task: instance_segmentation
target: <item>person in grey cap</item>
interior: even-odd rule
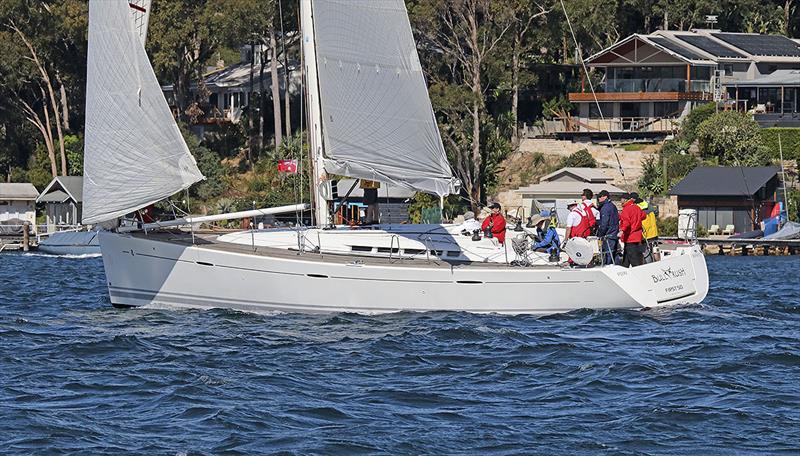
[[[481,223],[477,220],[476,220],[474,212],[470,211],[466,211],[463,216],[465,221],[458,228],[459,232],[464,235],[472,235],[473,231],[481,229]]]

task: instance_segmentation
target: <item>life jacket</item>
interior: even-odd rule
[[[594,233],[596,229],[597,224],[597,220],[594,216],[593,208],[594,210],[595,208],[594,204],[591,201],[588,205],[584,205],[584,211],[586,212],[586,216],[588,216],[588,221],[590,233]]]
[[[591,210],[587,210],[586,206],[582,212],[576,207],[573,211],[578,213],[581,217],[578,225],[572,227],[571,234],[572,237],[579,237],[586,238],[591,235],[591,229],[590,220],[596,221],[593,214]]]

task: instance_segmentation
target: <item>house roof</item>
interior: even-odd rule
[[[771,179],[777,175],[780,170],[778,167],[697,167],[669,191],[670,195],[689,196],[751,196],[758,192]]]
[[[613,178],[607,176],[600,168],[576,167],[566,167],[555,171],[540,178],[540,182],[549,182],[565,174],[569,174],[588,183],[588,182],[603,183],[607,182]]]
[[[594,66],[601,66],[611,64],[618,60],[624,60],[631,64],[644,62],[632,62],[624,57],[625,54],[631,52],[639,42],[647,44],[679,60],[696,65],[707,65],[722,61],[743,61],[795,63],[800,55],[800,47],[796,41],[781,35],[770,35],[722,32],[715,30],[696,29],[689,31],[660,30],[648,35],[635,34],[627,37],[586,59],[587,63]],[[647,54],[642,59],[650,61],[653,55]]]
[[[5,200],[18,200],[22,201],[35,200],[39,195],[39,193],[31,183],[0,183],[0,199]]]
[[[596,62],[603,63],[601,59],[605,56],[610,54],[618,57],[622,55],[633,51],[639,41],[640,42],[649,45],[661,52],[671,56],[676,59],[689,63],[703,65],[712,65],[714,62],[707,57],[675,41],[665,40],[658,35],[647,35],[633,34],[587,58],[585,62],[591,64]],[[653,55],[645,56],[645,59],[649,59]]]
[[[748,81],[741,81],[734,85],[749,86],[777,86],[800,86],[800,69],[779,69],[768,75]]]
[[[54,190],[44,194],[40,195],[36,202],[39,203],[62,203],[66,201],[70,198],[68,194],[61,190]]]
[[[738,33],[721,32],[717,33],[711,33],[714,37],[724,41],[750,54],[760,56],[800,57],[800,46],[790,39],[784,36],[778,35],[767,35],[748,33]]]
[[[546,182],[518,188],[515,192],[521,194],[539,195],[544,196],[570,198],[579,198],[584,188],[588,188],[596,194],[602,190],[606,190],[612,195],[620,195],[626,191],[611,184],[601,183],[595,183],[577,182],[573,181],[571,182]]]
[[[83,176],[57,176],[52,180],[42,192],[37,202],[64,202],[67,198],[59,200],[60,196],[55,192],[60,192],[65,193],[67,197],[78,203],[82,203],[83,183]]]

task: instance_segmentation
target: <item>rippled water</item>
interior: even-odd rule
[[[0,452],[6,454],[52,453],[227,454],[698,454],[800,453],[800,261],[795,257],[708,257],[713,290],[703,305],[653,311],[579,312],[547,317],[479,316],[459,313],[397,314],[373,317],[345,314],[321,316],[151,309],[117,310],[108,305],[101,260],[3,254],[0,260]]]

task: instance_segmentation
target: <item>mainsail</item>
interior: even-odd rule
[[[83,223],[95,223],[113,219],[156,202],[184,189],[204,178],[197,166],[170,111],[145,51],[140,31],[135,28],[131,8],[126,0],[91,0],[89,7],[89,35],[87,73],[86,126],[85,130]]]
[[[312,4],[324,145],[325,169],[328,173],[393,183],[421,191],[441,195],[454,194],[456,184],[444,150],[428,94],[409,20],[403,0],[314,0]]]

